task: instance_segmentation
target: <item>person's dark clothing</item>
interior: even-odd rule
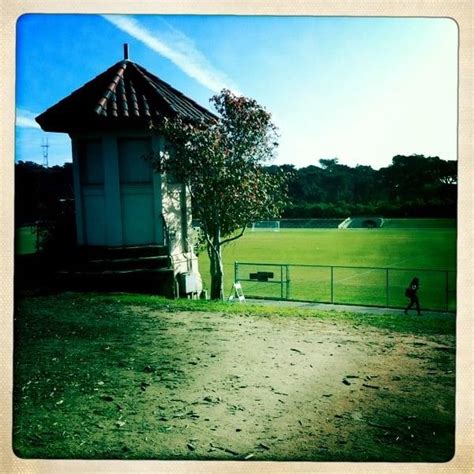
[[[407,311],[413,307],[415,304],[418,315],[422,314],[421,313],[420,310],[419,299],[417,293],[417,292],[419,288],[419,284],[417,279],[414,279],[411,283],[409,288],[408,288],[406,292],[406,296],[410,298],[410,302],[406,308],[405,309],[405,314],[407,314]]]

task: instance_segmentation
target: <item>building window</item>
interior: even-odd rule
[[[152,148],[150,139],[118,139],[119,170],[120,174],[120,182],[126,184],[147,184],[152,182],[153,172],[151,162],[144,158],[151,154]]]
[[[98,138],[93,140],[83,140],[79,141],[79,165],[81,178],[81,182],[86,185],[103,185],[104,181],[104,165],[102,149],[102,142]]]

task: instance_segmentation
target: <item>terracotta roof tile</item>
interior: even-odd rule
[[[38,116],[36,120],[45,131],[72,132],[82,130],[94,130],[102,127],[107,128],[112,128],[120,126],[147,126],[150,120],[165,116],[173,116],[178,115],[187,120],[193,121],[212,120],[216,118],[212,113],[189,98],[139,65],[129,60],[122,60]]]

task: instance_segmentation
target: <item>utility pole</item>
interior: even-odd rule
[[[43,153],[43,166],[47,168],[48,166],[48,153],[49,149],[48,138],[47,136],[43,136],[42,145],[41,145]]]

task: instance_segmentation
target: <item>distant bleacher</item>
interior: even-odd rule
[[[450,218],[384,218],[380,216],[355,216],[357,217],[337,218],[320,218],[313,219],[309,218],[301,219],[279,219],[280,229],[315,229],[358,228],[405,228],[409,229],[436,228],[456,228],[457,223],[456,219]],[[199,228],[200,224],[199,220],[193,219],[193,228]]]
[[[339,228],[381,228],[384,224],[384,218],[375,216],[357,216],[348,218],[342,222],[339,226]]]
[[[338,228],[339,224],[345,219],[339,218],[327,218],[315,219],[307,218],[305,219],[282,219],[278,220],[280,229],[311,229]],[[194,218],[192,224],[193,228],[200,228],[200,221]]]
[[[322,218],[320,219],[284,219],[280,220],[280,229],[303,229],[305,228],[310,229],[337,228],[338,228],[339,224],[344,220],[340,218]]]

